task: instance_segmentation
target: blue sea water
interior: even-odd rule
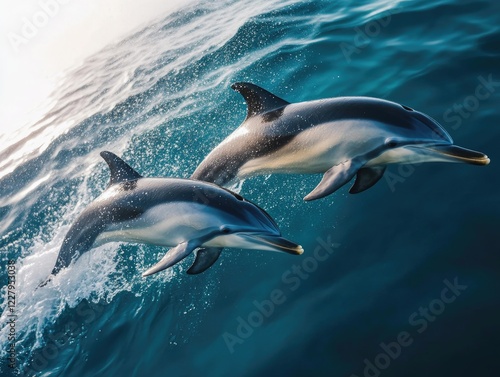
[[[194,1],[178,11],[160,17],[145,28],[95,54],[60,80],[51,111],[0,150],[0,227],[1,271],[0,375],[16,374],[9,366],[8,260],[16,261],[16,346],[17,375],[56,376],[460,376],[497,376],[500,332],[500,262],[497,231],[500,223],[499,178],[500,6],[496,1],[303,1]],[[423,111],[442,123],[458,145],[487,153],[492,161],[488,167],[454,164],[431,164],[391,168],[375,187],[359,195],[348,195],[346,186],[325,199],[307,203],[301,199],[314,188],[321,176],[277,175],[247,179],[239,192],[264,208],[275,218],[285,236],[304,246],[303,256],[244,250],[227,250],[216,264],[202,275],[186,275],[190,261],[145,279],[140,274],[164,254],[163,248],[130,244],[109,244],[92,250],[42,289],[34,290],[50,271],[64,236],[73,220],[106,186],[109,174],[98,153],[105,149],[119,154],[144,176],[189,177],[201,160],[243,121],[246,110],[242,97],[230,89],[231,82],[251,81],[292,102],[330,97],[361,95],[389,99]]]

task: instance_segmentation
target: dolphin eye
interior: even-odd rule
[[[389,148],[394,148],[398,146],[398,144],[396,140],[391,139],[386,141],[386,146]]]
[[[410,111],[415,111],[413,109],[407,106],[403,105],[401,105],[405,110]]]
[[[229,234],[231,232],[230,228],[226,227],[227,226],[222,226],[220,229],[223,234]]]

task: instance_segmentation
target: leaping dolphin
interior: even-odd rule
[[[253,84],[241,82],[230,86],[244,97],[247,104],[247,116],[243,123],[208,155],[197,168],[190,178],[225,185],[232,184],[235,180],[261,174],[276,173],[324,173],[322,180],[303,200],[314,200],[329,195],[347,183],[356,175],[355,181],[349,192],[358,193],[370,188],[381,179],[388,164],[404,164],[426,162],[458,162],[486,166],[490,160],[485,154],[453,145],[453,141],[449,134],[432,118],[409,107],[385,100],[366,97],[340,97],[297,103],[290,103]]]
[[[261,208],[237,194],[210,183],[185,179],[167,178],[144,178],[114,153],[103,151],[101,155],[110,168],[110,181],[107,189],[81,213],[72,225],[64,240],[51,275],[55,275],[73,261],[92,248],[113,241],[133,242],[172,247],[158,263],[143,273],[143,276],[151,275],[174,265],[197,249],[197,254],[194,262],[187,272],[193,274],[202,272],[208,268],[216,261],[224,247],[280,251],[298,255],[303,253],[302,247],[282,237],[277,225],[271,217]]]

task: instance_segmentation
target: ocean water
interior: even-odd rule
[[[1,271],[0,375],[53,376],[466,376],[497,376],[500,332],[500,263],[498,237],[500,220],[499,185],[500,5],[494,1],[250,1],[191,2],[177,12],[158,16],[149,26],[102,50],[60,78],[50,111],[36,122],[4,138],[0,150],[0,225]],[[330,97],[361,95],[389,99],[423,111],[442,123],[458,145],[487,153],[492,162],[488,167],[453,164],[431,164],[391,168],[375,187],[359,195],[349,195],[346,187],[323,199],[308,203],[301,200],[318,183],[320,175],[275,175],[246,179],[239,192],[267,210],[276,220],[285,236],[304,246],[303,256],[244,250],[227,250],[216,264],[202,275],[186,275],[190,260],[146,279],[140,274],[166,252],[160,247],[113,243],[92,250],[42,289],[34,290],[51,270],[64,236],[73,220],[106,186],[109,174],[98,153],[105,149],[119,154],[144,176],[189,177],[201,160],[243,121],[247,109],[241,96],[230,89],[231,82],[251,81],[292,102]],[[8,261],[16,267],[15,345],[17,370],[9,369]]]

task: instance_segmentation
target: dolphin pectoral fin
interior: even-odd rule
[[[199,246],[198,245],[188,241],[179,244],[175,247],[169,250],[161,260],[142,274],[143,277],[149,276],[172,266],[179,262],[191,253],[195,249]]]
[[[350,188],[349,193],[354,194],[362,192],[370,188],[378,182],[382,177],[387,167],[383,166],[384,167],[379,167],[363,168],[359,169],[357,173],[356,179],[352,187]]]
[[[334,166],[325,172],[321,181],[314,190],[309,193],[304,199],[306,201],[316,200],[324,197],[332,193],[350,181],[358,171],[361,165],[353,160],[349,160]]]
[[[222,252],[223,248],[213,247],[209,247],[207,248],[201,248],[196,251],[196,255],[195,260],[192,265],[187,271],[187,274],[198,274],[203,272],[213,265],[217,260]]]

